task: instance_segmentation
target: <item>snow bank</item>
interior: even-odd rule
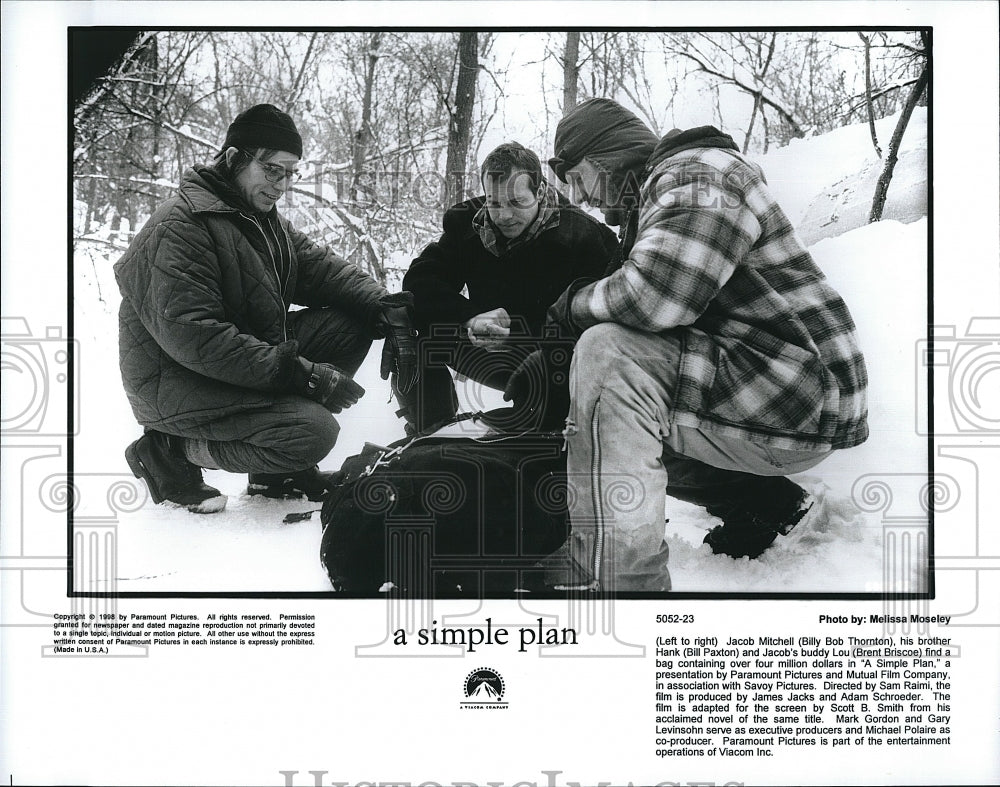
[[[786,212],[795,224],[801,237],[808,244],[855,229],[867,223],[877,181],[885,163],[874,151],[868,124],[857,124],[839,129],[818,137],[794,140],[786,147],[770,153],[760,159],[771,187]],[[917,107],[912,114],[901,144],[882,218],[911,222],[927,214],[928,183],[927,174],[927,108]],[[876,121],[876,133],[884,154],[899,118],[898,114]],[[844,162],[853,162],[845,170]]]

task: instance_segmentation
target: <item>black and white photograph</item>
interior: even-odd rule
[[[413,31],[123,30],[70,30],[70,65],[87,73],[73,107],[73,331],[89,373],[80,377],[80,429],[73,442],[74,465],[134,476],[129,510],[121,514],[115,576],[78,578],[94,592],[339,591],[351,595],[511,596],[566,588],[619,593],[926,593],[930,552],[926,529],[913,526],[899,573],[887,573],[877,474],[887,466],[928,478],[927,433],[912,417],[926,401],[910,371],[921,345],[908,340],[928,322],[928,125],[932,52],[930,30],[588,31]],[[115,52],[122,52],[101,74],[89,69],[95,53]],[[879,281],[894,279],[892,321]]]
[[[0,575],[0,780],[14,784],[578,786],[592,784],[993,784],[1000,778],[1000,571],[996,474],[1000,452],[1000,129],[997,6],[982,2],[349,2],[3,2],[3,287]]]

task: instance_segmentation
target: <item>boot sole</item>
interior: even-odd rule
[[[247,496],[261,496],[269,499],[282,500],[307,500],[311,502],[323,502],[329,497],[330,489],[326,489],[320,493],[310,493],[301,490],[285,491],[274,490],[268,487],[256,485],[248,485],[246,492]]]
[[[166,503],[173,507],[185,509],[193,513],[204,514],[220,513],[226,506],[228,499],[226,495],[219,495],[196,503],[184,504],[165,498],[158,486],[152,480],[152,475],[147,469],[138,453],[136,446],[139,440],[126,447],[125,457],[130,469],[135,477],[144,481],[154,504]]]
[[[229,498],[225,495],[220,495],[205,500],[195,504],[181,504],[166,499],[163,504],[173,508],[183,509],[196,514],[211,514],[218,513],[224,510]]]
[[[307,499],[307,493],[299,491],[276,491],[262,486],[248,485],[246,493],[249,496],[260,496],[268,499],[283,500],[300,500]]]

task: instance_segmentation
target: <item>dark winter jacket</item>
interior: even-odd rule
[[[139,424],[179,431],[187,425],[202,424],[236,412],[271,405],[274,394],[291,391],[298,354],[296,340],[287,334],[286,315],[290,304],[335,308],[356,316],[361,324],[370,324],[385,289],[354,266],[296,230],[273,209],[268,216],[254,215],[214,169],[205,167],[185,172],[178,194],[162,204],[144,226],[114,269],[123,298],[120,310],[120,366],[127,395]],[[283,247],[280,256],[273,252],[275,241]]]
[[[512,332],[519,327],[534,336],[540,335],[547,308],[575,278],[601,276],[617,245],[617,238],[605,225],[569,203],[560,195],[557,222],[551,222],[531,240],[496,255],[486,248],[472,221],[485,204],[485,196],[454,205],[445,213],[441,239],[428,245],[413,262],[403,280],[403,289],[414,293],[417,324],[425,333],[430,325],[459,325],[477,314],[503,307],[512,318]],[[464,286],[469,294],[466,298],[462,293]]]
[[[683,341],[671,423],[784,448],[814,450],[851,447],[867,438],[867,375],[853,320],[843,300],[828,283],[769,190],[759,168],[745,159],[729,138],[709,126],[665,137],[651,155],[641,193],[637,222],[626,236],[626,254],[620,267],[603,280],[579,290],[571,302],[571,314],[580,329],[608,321],[651,332],[669,332]]]

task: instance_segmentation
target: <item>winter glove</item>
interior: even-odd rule
[[[412,388],[419,375],[416,340],[418,334],[413,325],[413,294],[408,292],[400,292],[384,296],[378,303],[379,309],[375,322],[376,335],[385,339],[381,360],[380,373],[382,380],[388,379],[390,373],[396,373],[396,388],[404,394]]]
[[[336,414],[356,403],[365,394],[365,389],[351,379],[349,375],[332,365],[323,363],[312,363],[300,357],[297,378],[297,387],[304,396],[322,405],[332,413]]]
[[[549,430],[561,428],[568,412],[570,403],[569,370],[572,357],[572,344],[566,341],[550,340],[540,349],[529,354],[513,373],[509,379],[503,395],[504,401],[513,401],[516,418],[521,426],[538,430]]]
[[[549,308],[547,312],[547,323],[557,325],[563,337],[577,339],[583,333],[583,328],[576,324],[572,316],[571,304],[574,297],[582,289],[596,280],[584,277],[574,280]]]

